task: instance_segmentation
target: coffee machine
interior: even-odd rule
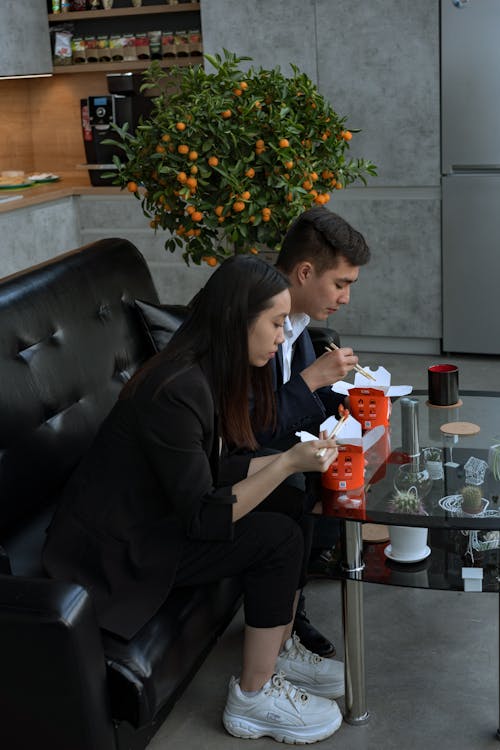
[[[108,93],[100,95],[92,95],[80,100],[82,131],[86,158],[91,184],[95,186],[110,185],[113,177],[103,177],[103,175],[115,169],[112,159],[115,154],[122,158],[125,153],[116,146],[106,143],[108,139],[120,140],[112,125],[121,126],[128,122],[130,133],[134,133],[141,117],[147,117],[152,107],[152,99],[141,93],[140,88],[142,80],[141,74],[129,73],[110,73],[106,75],[107,81]]]

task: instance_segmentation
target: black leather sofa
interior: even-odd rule
[[[152,621],[129,643],[98,630],[90,595],[78,585],[46,579],[41,568],[40,553],[57,492],[75,466],[128,377],[154,351],[134,303],[137,298],[157,304],[158,298],[144,259],[131,243],[117,238],[97,242],[0,281],[0,745],[9,750],[104,750],[144,748],[240,604],[240,582],[229,579],[218,585],[176,591]]]
[[[240,605],[241,593],[238,579],[226,580],[217,585],[175,590],[155,617],[129,643],[98,629],[90,593],[72,582],[48,580],[41,567],[40,554],[57,493],[81,457],[129,376],[154,352],[154,341],[135,302],[138,298],[156,309],[158,298],[145,261],[134,245],[123,239],[101,240],[0,281],[0,745],[9,750],[126,750],[144,748]],[[172,328],[176,327],[186,311],[171,305]],[[325,333],[320,329],[313,331],[319,351],[323,351]]]

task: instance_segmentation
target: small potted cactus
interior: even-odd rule
[[[490,470],[493,476],[496,481],[500,480],[500,444],[495,444],[490,447],[488,457],[488,462]]]
[[[432,480],[439,480],[444,477],[443,462],[443,457],[441,448],[433,447],[423,448],[422,452],[426,467]]]
[[[421,500],[415,487],[411,487],[406,490],[398,490],[397,488],[391,498],[389,505],[391,510],[394,512],[409,514],[416,514],[421,515],[425,513]]]
[[[481,489],[477,486],[467,485],[461,489],[460,494],[462,498],[462,511],[469,514],[479,514],[483,509],[483,501]]]

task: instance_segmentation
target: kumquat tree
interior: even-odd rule
[[[252,58],[238,57],[224,49],[224,55],[204,56],[216,71],[208,74],[201,65],[164,70],[154,61],[144,75],[143,89],[158,89],[161,93],[154,97],[152,113],[131,135],[126,127],[117,129],[123,157],[113,157],[118,170],[114,182],[133,193],[142,204],[143,211],[153,229],[169,230],[165,248],[170,251],[182,248],[184,261],[212,265],[235,253],[258,253],[260,248],[277,250],[291,221],[307,208],[328,203],[331,193],[376,173],[375,164],[365,159],[345,159],[355,130],[347,128],[346,119],[335,112],[310,79],[291,64],[292,77],[285,77],[279,68],[239,70],[239,64]]]

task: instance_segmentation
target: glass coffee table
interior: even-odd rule
[[[472,589],[495,593],[500,593],[500,459],[486,468],[491,447],[500,444],[500,392],[461,392],[459,405],[451,407],[433,407],[428,404],[426,392],[414,391],[410,397],[418,399],[420,448],[435,447],[441,451],[441,477],[429,482],[418,513],[394,507],[395,486],[400,487],[401,465],[410,461],[401,450],[401,407],[397,400],[392,405],[391,423],[377,443],[365,454],[366,466],[364,486],[356,490],[334,491],[323,488],[323,513],[342,520],[341,542],[342,558],[341,570],[346,690],[345,697],[345,720],[352,724],[363,724],[369,719],[365,688],[364,639],[362,586],[364,582],[432,589],[463,591]],[[389,556],[388,543],[363,543],[362,528],[364,523],[428,528],[428,550],[415,561],[404,563]],[[463,512],[460,489],[479,480],[482,500],[480,513]]]

